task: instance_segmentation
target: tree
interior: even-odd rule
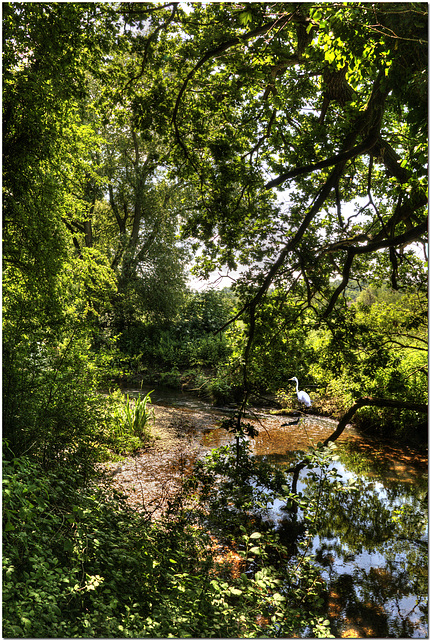
[[[86,106],[91,127],[100,133],[103,141],[93,165],[104,187],[97,191],[92,184],[87,189],[93,196],[92,208],[84,229],[81,225],[77,230],[86,235],[81,241],[101,249],[107,256],[117,279],[118,293],[113,302],[113,323],[115,330],[122,332],[140,317],[156,317],[161,321],[173,316],[181,299],[181,291],[185,286],[184,270],[188,255],[187,247],[178,241],[180,206],[177,180],[168,179],[167,170],[172,141],[165,113],[169,83],[163,78],[164,69],[161,56],[153,56],[157,46],[150,31],[151,20],[137,29],[127,23],[128,8],[124,8],[125,16],[117,5],[116,12],[118,24],[124,19],[125,23],[118,45],[102,63],[98,72],[89,76],[90,96]],[[155,31],[165,26],[162,21]],[[157,13],[154,19],[157,25],[159,19]]]
[[[79,102],[85,94],[85,73],[93,64],[97,65],[116,34],[111,29],[110,10],[82,4],[30,3],[5,3],[3,10],[4,89],[3,100],[3,180],[4,241],[3,264],[3,415],[4,433],[16,455],[28,449],[55,459],[58,450],[53,441],[65,448],[73,438],[73,433],[88,427],[88,397],[92,384],[87,352],[95,316],[105,307],[113,284],[102,256],[90,248],[76,256],[72,250],[74,238],[70,232],[70,222],[80,223],[87,218],[87,203],[83,197],[86,173],[91,170],[91,150],[98,142],[79,117]],[[72,378],[74,382],[72,394],[69,386]]]
[[[259,245],[261,260],[268,256],[273,266],[259,269],[260,297],[277,277],[299,268],[308,287],[310,301],[323,283],[314,282],[316,272],[323,276],[326,291],[332,271],[342,273],[342,282],[329,300],[324,314],[328,315],[347,284],[355,264],[384,248],[388,251],[396,287],[400,263],[410,259],[404,246],[425,236],[425,182],[426,94],[420,81],[427,75],[426,40],[427,13],[424,5],[371,5],[305,4],[291,12],[291,4],[254,4],[250,10],[240,11],[238,5],[197,7],[188,22],[201,25],[199,36],[183,45],[189,56],[188,72],[178,94],[172,117],[179,149],[185,158],[188,171],[200,185],[201,207],[188,226],[189,232],[206,239],[211,232],[216,238],[216,259],[224,263],[229,252],[248,265],[252,256],[249,244]],[[339,71],[348,88],[348,100],[327,91],[327,81]],[[266,192],[287,185],[289,202],[280,206]],[[366,203],[357,205],[354,218],[341,210],[354,201],[365,197]],[[321,106],[330,94],[331,100],[323,123],[320,118]],[[210,122],[205,124],[205,101],[213,112]],[[199,129],[200,145],[194,144],[195,131]],[[213,46],[208,47],[209,27]],[[218,135],[212,142],[215,125]],[[353,221],[359,210],[361,219]]]
[[[424,290],[425,268],[412,247],[426,236],[426,174],[427,100],[424,80],[427,76],[427,7],[419,3],[292,4],[284,3],[161,5],[143,2],[113,4],[7,3],[4,9],[4,163],[5,261],[9,290],[20,291],[20,302],[13,313],[18,328],[21,308],[29,322],[44,317],[44,326],[57,327],[72,283],[59,293],[66,263],[89,260],[107,285],[106,259],[115,275],[119,293],[112,295],[114,327],[121,330],[140,317],[172,317],[184,282],[184,248],[175,244],[179,223],[183,239],[201,247],[198,270],[205,276],[217,266],[243,270],[236,288],[242,299],[241,314],[248,326],[245,362],[250,358],[257,325],[260,346],[268,324],[278,332],[276,322],[264,323],[264,300],[270,288],[277,291],[268,304],[272,316],[281,318],[286,299],[303,300],[299,316],[290,315],[285,331],[308,309],[315,326],[343,323],[348,286],[364,287],[389,283],[394,290]],[[92,318],[109,317],[104,294],[96,304],[97,274],[86,279],[83,298],[90,302]],[[27,298],[40,301],[33,316],[25,307]],[[14,287],[23,275],[24,288]]]
[[[296,7],[282,3],[254,3],[245,9],[242,5],[194,5],[192,13],[182,19],[182,28],[191,34],[182,45],[188,61],[177,96],[172,117],[181,169],[199,192],[199,208],[191,212],[184,232],[203,241],[205,248],[200,271],[204,275],[216,266],[249,266],[241,280],[247,290],[243,310],[249,314],[249,340],[246,354],[250,356],[259,306],[270,286],[295,294],[304,286],[307,306],[315,311],[317,322],[335,323],[349,281],[365,284],[370,277],[377,284],[389,282],[394,289],[425,289],[425,269],[410,245],[425,242],[427,226],[426,209],[426,180],[427,96],[424,88],[427,75],[427,8],[422,4],[302,4]],[[342,279],[336,287],[331,284],[334,274]]]
[[[104,206],[105,216],[94,220],[96,246],[103,246],[109,257],[111,267],[117,275],[118,293],[114,301],[114,323],[116,330],[122,332],[139,317],[154,318],[161,320],[173,317],[181,300],[185,284],[184,268],[188,257],[186,247],[178,244],[179,218],[176,186],[163,177],[163,157],[166,153],[160,140],[154,139],[150,140],[136,128],[132,105],[126,104],[110,120],[111,131],[106,130],[103,154],[103,172],[107,182],[108,206]],[[111,227],[110,242],[106,243],[106,231]]]

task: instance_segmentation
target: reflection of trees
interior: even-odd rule
[[[389,637],[388,628],[388,617],[383,608],[379,607],[376,603],[366,599],[361,594],[357,594],[357,584],[359,580],[356,575],[345,575],[338,576],[336,581],[331,586],[333,596],[335,594],[338,611],[340,607],[348,621],[354,620],[354,622],[366,632],[366,636]],[[334,619],[332,623],[334,627],[341,626]]]
[[[362,478],[354,478],[350,483],[338,479],[326,480],[326,489],[321,493],[313,475],[307,475],[301,479],[303,495],[308,501],[319,501],[319,511],[318,532],[320,536],[329,537],[331,533],[339,537],[350,547],[348,552],[359,553],[364,549],[370,551],[387,540],[392,544],[400,539],[403,552],[405,540],[417,545],[427,531],[427,517],[420,494],[420,488],[412,484],[394,483],[386,487],[377,487],[374,482],[369,482]]]
[[[337,452],[343,464],[350,471],[357,474],[378,480],[393,496],[400,497],[413,493],[418,496],[424,496],[428,490],[427,479],[427,465],[419,456],[417,461],[413,451],[404,454],[401,450],[388,446],[380,446],[379,451],[377,443],[367,443],[364,440],[343,442],[338,448]],[[395,467],[395,462],[402,462],[409,466],[414,476],[410,486],[404,481],[405,475],[404,469],[396,472]]]
[[[311,526],[320,537],[316,559],[326,569],[330,579],[331,589],[342,609],[344,618],[352,620],[360,627],[366,626],[366,635],[375,635],[379,637],[411,637],[415,625],[425,624],[425,614],[422,602],[427,592],[427,545],[422,541],[427,529],[427,519],[420,496],[422,491],[420,486],[405,483],[381,484],[367,481],[362,477],[347,482],[337,477],[325,477],[325,491],[320,492],[320,483],[316,478],[315,473],[311,472],[301,478],[301,491],[303,498],[311,503],[318,501],[317,521]],[[339,564],[347,561],[352,569],[354,557],[364,552],[380,554],[377,563],[384,566],[365,567],[359,566],[360,558],[351,575],[337,575]],[[415,596],[417,604],[410,611],[405,613],[401,600],[408,596]],[[411,618],[412,614],[421,621],[414,623]]]
[[[371,551],[378,545],[391,537],[394,526],[391,516],[391,511],[381,500],[380,496],[374,491],[373,486],[361,480],[357,480],[351,490],[346,490],[337,481],[328,485],[326,491],[319,497],[320,515],[318,523],[318,532],[321,537],[328,537],[333,534],[339,537],[342,541],[343,545],[348,547],[343,554],[360,553],[364,550]],[[305,477],[303,481],[304,495],[309,499],[315,499],[317,490],[311,477]]]
[[[409,577],[403,570],[397,571],[395,564],[389,562],[384,568],[371,567],[368,569],[356,568],[352,575],[341,575],[331,582],[331,590],[332,598],[336,600],[337,611],[342,610],[344,617],[348,620],[352,620],[365,631],[367,636],[386,637],[413,637],[415,627],[426,625],[426,616],[425,611],[421,609],[416,601],[407,611],[402,613],[402,599],[410,594]],[[335,627],[339,626],[339,615],[332,623]],[[390,615],[387,605],[390,600],[390,608],[395,613]],[[415,616],[416,622],[410,617]]]

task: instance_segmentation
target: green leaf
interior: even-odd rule
[[[249,536],[251,540],[252,539],[258,539],[262,537],[262,534],[259,532],[255,532],[253,533]]]
[[[239,14],[239,21],[242,25],[246,26],[248,23],[252,21],[252,13],[249,11],[244,11]]]

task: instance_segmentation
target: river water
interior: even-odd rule
[[[319,534],[313,539],[309,550],[320,567],[329,586],[328,614],[335,637],[428,638],[428,508],[426,499],[428,488],[427,457],[412,448],[398,446],[367,436],[348,425],[336,443],[337,460],[330,463],[329,469],[335,469],[339,480],[354,487],[353,492],[337,493],[325,492]],[[260,434],[250,442],[254,453],[284,468],[290,467],[298,451],[304,451],[322,441],[335,430],[337,422],[307,414],[296,425],[293,418],[269,415],[260,410],[249,418]],[[176,421],[174,437],[182,437],[181,430],[186,425],[191,459],[195,460],[197,451],[204,452],[232,441],[232,437],[219,425],[228,412],[214,407],[195,397],[170,390],[156,389],[151,395],[153,405],[175,409]],[[312,497],[317,489],[314,476],[302,470],[296,490],[306,497]],[[281,533],[288,525],[282,501],[275,501],[269,514]],[[139,389],[126,389],[131,396],[139,393]]]

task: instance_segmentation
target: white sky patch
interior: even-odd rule
[[[188,281],[188,285],[192,290],[203,291],[209,289],[222,289],[231,286],[238,278],[242,272],[239,270],[237,271],[230,271],[226,272],[220,271],[212,272],[209,279],[205,280],[202,278],[198,278],[190,274]]]
[[[182,2],[180,2],[179,5],[179,6],[188,16],[193,10],[193,8],[192,3]],[[205,5],[208,3],[202,2],[202,3],[198,3],[198,4]]]

